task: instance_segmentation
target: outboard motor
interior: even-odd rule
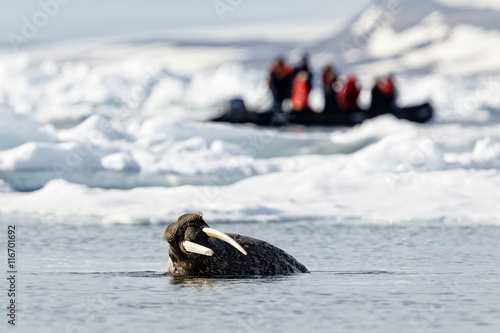
[[[228,119],[229,121],[233,122],[237,122],[243,120],[247,115],[247,110],[243,99],[241,98],[232,98],[234,99],[230,99],[227,103],[225,115]]]

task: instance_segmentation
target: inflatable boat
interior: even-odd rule
[[[270,110],[262,112],[251,111],[247,109],[243,100],[239,98],[229,100],[225,105],[221,115],[211,119],[209,121],[220,122],[225,122],[238,124],[249,123],[262,126],[284,126],[294,124],[308,126],[353,126],[359,124],[368,119],[384,114],[391,114],[398,118],[420,123],[424,123],[432,119],[434,111],[430,103],[407,107],[392,107],[385,110],[379,110],[376,112],[360,109],[356,111],[346,112],[316,112],[311,110],[303,111],[296,111],[284,112],[280,110]]]

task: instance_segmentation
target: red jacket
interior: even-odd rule
[[[360,88],[356,84],[356,78],[351,76],[348,79],[346,83],[338,93],[337,95],[338,103],[341,109],[345,111],[351,111],[359,108],[357,102],[360,92]]]
[[[395,86],[392,78],[388,78],[385,83],[380,88],[382,92],[386,97],[389,101],[393,101],[395,98]]]
[[[309,109],[308,101],[309,95],[311,88],[309,85],[307,75],[301,72],[299,72],[293,82],[291,102],[292,102],[292,108],[297,111]]]
[[[335,72],[330,68],[326,68],[323,72],[322,76],[323,88],[331,88],[332,84],[336,81],[337,77]]]
[[[280,81],[288,78],[292,75],[294,71],[292,67],[285,65],[278,66],[274,64],[271,68],[270,73],[276,77],[276,79]],[[268,83],[271,84],[271,78]]]

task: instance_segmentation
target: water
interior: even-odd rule
[[[104,225],[92,222],[61,224],[38,218],[25,219],[10,217],[5,222],[17,225],[19,275],[18,286],[18,332],[149,332],[157,330],[173,332],[211,331],[218,332],[286,332],[292,331],[325,332],[497,332],[500,325],[500,254],[497,248],[500,231],[498,226],[446,226],[438,223],[410,225],[374,225],[367,221],[355,223],[333,223],[329,221],[302,221],[271,223],[207,223],[225,232],[235,232],[266,240],[286,250],[309,268],[312,273],[278,277],[233,279],[175,278],[161,274],[167,262],[167,243],[161,240],[165,225]]]

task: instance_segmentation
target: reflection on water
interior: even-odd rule
[[[401,274],[401,273],[389,271],[379,270],[369,270],[365,271],[350,271],[336,272],[332,272],[338,275],[363,275],[382,274]]]
[[[172,285],[176,285],[182,287],[203,289],[209,287],[216,287],[221,286],[225,288],[233,286],[237,286],[251,284],[260,284],[275,283],[285,281],[293,276],[264,277],[258,276],[252,276],[240,277],[236,276],[232,277],[208,277],[210,278],[202,277],[193,277],[175,276],[171,276],[165,275],[169,277],[169,283]]]

